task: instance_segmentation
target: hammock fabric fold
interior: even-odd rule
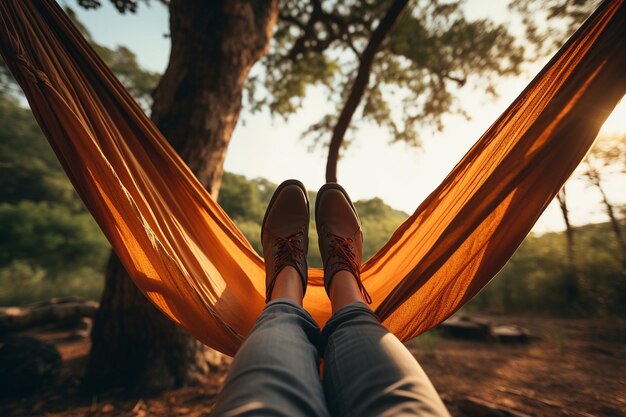
[[[79,194],[105,234],[135,283],[164,314],[202,342],[224,353],[233,355],[264,306],[264,263],[231,220],[205,190],[53,0],[1,0],[0,5],[0,48],[4,59],[19,82],[42,129]],[[436,326],[474,296],[509,259],[553,197],[588,151],[605,119],[626,91],[626,8],[621,1],[605,1],[469,151],[437,189],[415,210],[371,260],[362,265],[362,279],[374,301],[373,306],[383,323],[403,341]],[[323,288],[322,270],[312,269],[304,305],[321,326],[328,319],[331,309]]]

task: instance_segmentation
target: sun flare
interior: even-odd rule
[[[603,125],[600,131],[600,135],[611,135],[626,134],[626,99],[623,97]]]

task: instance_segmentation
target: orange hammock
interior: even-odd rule
[[[34,114],[73,184],[138,287],[168,317],[204,343],[226,354],[234,354],[264,306],[264,263],[238,229],[206,191],[53,0],[1,0],[0,5],[0,37],[2,54],[29,101]],[[605,1],[504,113],[491,126],[440,185],[399,228],[375,256],[362,266],[363,282],[374,299],[373,307],[390,330],[404,341],[435,326],[473,297],[501,269],[590,147],[602,123],[626,91],[626,8],[621,1]],[[319,269],[311,269],[305,307],[321,325],[329,318],[330,309]]]

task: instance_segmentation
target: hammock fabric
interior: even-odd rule
[[[205,344],[232,356],[264,306],[264,263],[231,220],[206,191],[53,0],[1,0],[0,5],[1,54],[19,82],[42,129],[74,185],[138,287],[167,316]],[[373,307],[391,331],[404,341],[436,326],[473,297],[501,268],[523,240],[537,219],[587,152],[604,120],[626,91],[626,9],[622,0],[604,2],[503,114],[491,126],[440,185],[397,230],[386,245],[362,267],[363,282],[374,299]],[[320,269],[311,269],[305,307],[321,325],[331,314]]]

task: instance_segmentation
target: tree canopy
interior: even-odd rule
[[[545,55],[550,53],[561,45],[565,39],[577,29],[580,25],[597,7],[601,2],[601,0],[518,0],[510,2],[509,8],[521,15],[526,32],[526,38],[535,49],[537,56]]]
[[[371,78],[361,106],[360,121],[372,122],[387,128],[393,140],[400,140],[419,145],[419,125],[442,129],[442,115],[450,112],[463,113],[463,108],[455,97],[456,89],[468,85],[494,94],[498,76],[518,74],[524,57],[524,48],[516,43],[515,38],[506,27],[487,19],[472,21],[467,19],[462,1],[448,2],[434,0],[409,3],[408,9],[383,43],[371,68]],[[264,72],[248,79],[248,96],[253,110],[269,109],[272,114],[287,118],[301,108],[309,86],[320,86],[326,93],[330,104],[328,113],[304,133],[322,143],[337,123],[337,117],[348,96],[365,47],[379,21],[392,1],[359,1],[345,0],[331,2],[282,1],[279,20],[270,52],[262,60]],[[402,107],[394,111],[390,102],[397,103],[399,98]]]
[[[118,46],[114,49],[109,48],[96,42],[87,28],[78,19],[73,9],[66,6],[65,11],[79,30],[99,56],[117,77],[131,95],[140,105],[146,112],[150,109],[152,102],[152,93],[160,78],[160,74],[145,69],[140,66],[134,53],[124,46]],[[6,92],[13,96],[21,97],[21,91],[15,82],[2,58],[0,56],[0,91]]]
[[[517,39],[507,26],[488,19],[471,20],[467,17],[464,1],[422,0],[325,0],[279,0],[279,14],[269,52],[261,61],[261,66],[246,81],[245,98],[250,111],[268,110],[273,116],[287,119],[300,110],[311,86],[325,91],[329,104],[327,112],[302,133],[314,145],[328,145],[333,135],[329,164],[336,164],[338,149],[354,140],[359,127],[369,122],[386,128],[391,141],[403,141],[416,146],[421,144],[420,135],[427,129],[437,131],[443,128],[442,116],[451,113],[466,115],[466,107],[456,98],[461,88],[473,88],[495,96],[499,77],[518,74],[527,55],[525,44]],[[141,2],[137,0],[110,0],[121,13],[138,11]],[[403,13],[383,31],[380,26],[394,9]],[[99,0],[76,0],[85,8],[97,8],[103,3]],[[536,0],[525,0],[529,8],[536,7]],[[526,9],[519,7],[514,9],[523,13]]]

